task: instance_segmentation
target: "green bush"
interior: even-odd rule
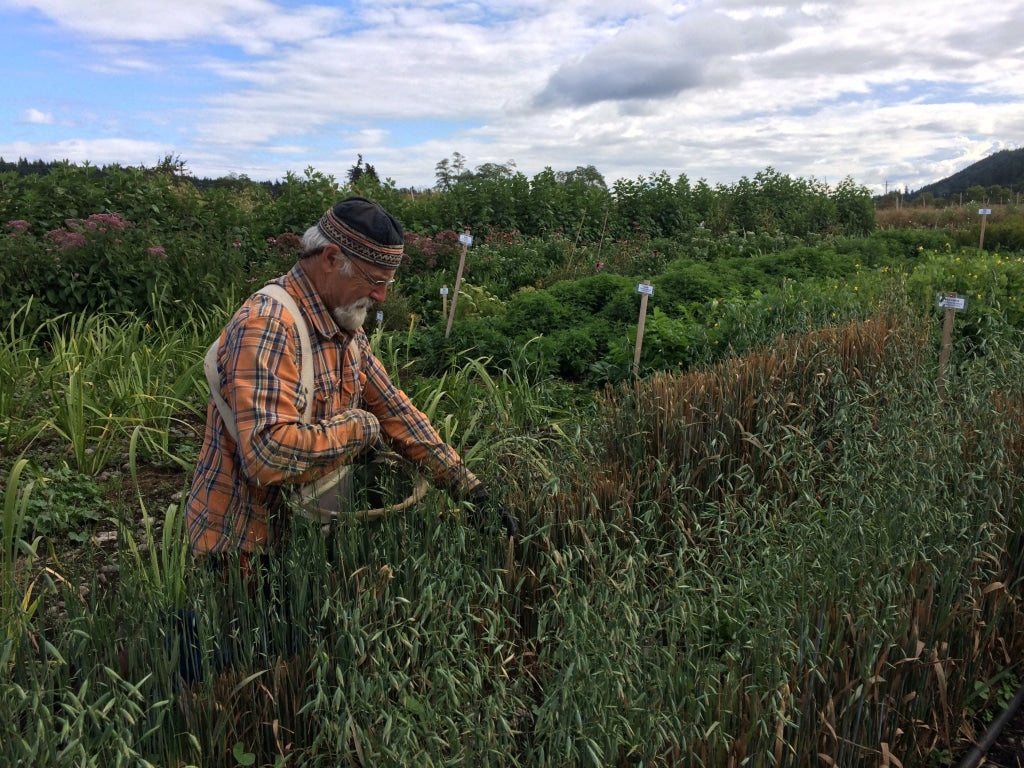
[[[302,177],[292,172],[286,173],[285,180],[280,186],[276,198],[260,196],[253,208],[251,233],[254,242],[261,243],[267,238],[286,233],[302,234],[309,227],[318,222],[325,211],[332,206],[344,195],[334,177],[307,167]]]
[[[646,319],[643,339],[641,365],[645,371],[685,370],[692,364],[697,340],[703,336],[703,327],[692,321],[686,313],[671,317],[656,307]]]
[[[636,282],[628,277],[603,273],[570,281],[562,281],[555,284],[548,290],[548,294],[568,310],[577,318],[600,317],[614,323],[636,321],[636,302],[635,298]]]
[[[832,248],[823,246],[815,247],[803,246],[759,257],[754,261],[768,275],[774,278],[783,278],[799,281],[815,278],[828,277],[840,277],[853,273],[859,266],[850,254],[837,254]]]
[[[830,244],[837,254],[848,256],[856,262],[866,267],[877,267],[890,264],[903,259],[903,245],[896,243],[890,239],[882,238],[877,234],[867,237],[849,237],[837,238]]]
[[[657,295],[668,295],[673,303],[688,302],[703,302],[725,296],[735,282],[736,275],[728,269],[728,262],[717,262],[711,263],[682,258],[671,263],[664,274],[657,278]]]
[[[0,310],[9,314],[34,297],[29,323],[39,324],[60,314],[104,310],[151,316],[154,297],[163,297],[168,303],[160,310],[171,316],[184,317],[194,307],[215,307],[227,294],[244,293],[257,278],[249,278],[240,250],[229,245],[211,246],[211,242],[191,234],[170,232],[158,240],[118,214],[91,214],[87,218],[69,220],[65,225],[38,236],[25,228],[0,237],[0,274],[10,289],[0,299]]]
[[[595,324],[590,324],[583,327],[571,327],[554,332],[550,337],[551,354],[555,362],[557,375],[568,381],[579,382],[585,379],[590,367],[597,357],[599,343],[605,341],[596,332]]]
[[[517,338],[552,333],[568,326],[576,316],[572,308],[547,291],[524,290],[518,293],[506,306],[502,325],[509,337]]]
[[[410,357],[418,372],[425,375],[437,376],[469,359],[489,359],[494,367],[500,369],[510,358],[516,341],[508,337],[491,317],[469,317],[453,323],[449,337],[445,338],[445,322],[423,328],[412,336],[409,348]]]
[[[1024,219],[1017,217],[994,222],[986,227],[984,239],[984,246],[987,251],[1019,252],[1024,250]],[[980,225],[971,229],[972,240],[968,244],[976,244],[980,242]]]
[[[997,348],[1005,334],[1024,331],[1024,258],[968,249],[961,252],[929,252],[922,255],[921,262],[906,279],[906,290],[915,302],[938,317],[945,311],[936,307],[939,294],[957,293],[967,299],[966,309],[955,314],[956,341],[962,346],[964,354],[970,357],[987,354],[988,347]],[[937,320],[935,328],[941,327]]]
[[[900,229],[898,230],[881,230],[873,233],[869,238],[884,243],[888,254],[894,258],[907,259],[912,259],[920,255],[923,250],[949,250],[950,244],[956,242],[955,236],[948,231],[942,230],[918,229]]]
[[[15,293],[7,298],[18,307],[26,297],[34,295],[41,298],[40,309],[77,313],[84,310],[132,311],[148,305],[149,299],[156,287],[166,254],[162,248],[149,246],[144,234],[139,233],[131,222],[116,214],[93,214],[84,219],[69,219],[65,225],[48,231],[40,237],[33,237],[26,232],[11,235],[0,242],[0,260],[9,265],[7,277]]]

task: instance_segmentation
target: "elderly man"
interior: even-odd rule
[[[294,301],[309,332],[312,361],[303,360],[295,321],[284,304],[264,294],[254,294],[240,307],[221,334],[216,363],[220,394],[235,418],[236,442],[211,397],[204,440],[187,503],[188,534],[193,552],[200,556],[239,552],[245,556],[270,550],[282,539],[288,518],[287,489],[321,478],[382,441],[419,467],[454,498],[469,500],[479,524],[486,527],[487,492],[452,447],[444,443],[425,415],[391,381],[380,361],[373,355],[362,325],[372,303],[383,301],[403,256],[403,227],[379,205],[361,197],[350,197],[334,205],[302,238],[303,255],[288,273],[274,280]],[[307,405],[299,368],[311,364],[313,372],[313,401],[308,423],[304,417]],[[508,536],[516,535],[515,521],[504,509],[499,514]]]

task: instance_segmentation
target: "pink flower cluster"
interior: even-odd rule
[[[9,231],[13,234],[19,234],[27,232],[31,226],[28,221],[17,219],[8,221],[6,225]]]
[[[122,231],[134,226],[118,214],[99,213],[90,215],[87,219],[65,219],[65,227],[52,230],[46,233],[45,238],[60,250],[66,250],[81,247],[87,243],[85,234],[103,234]]]
[[[45,239],[49,241],[59,250],[68,250],[81,247],[86,244],[86,240],[85,235],[80,232],[72,231],[62,228],[57,228],[46,233]]]
[[[152,246],[147,249],[147,254],[153,258],[162,259],[167,259],[167,254],[165,250],[162,246]]]
[[[70,219],[66,220],[66,224],[69,229],[76,229],[80,231],[105,233],[112,231],[122,231],[133,226],[130,222],[124,219],[117,213],[101,213],[90,215],[87,219],[83,220]]]
[[[484,243],[491,245],[502,246],[507,246],[517,244],[521,244],[523,240],[521,232],[517,229],[505,230],[487,233]]]
[[[268,252],[278,256],[294,258],[298,253],[302,251],[302,242],[300,237],[293,233],[286,232],[274,237],[267,237]]]
[[[437,267],[439,261],[451,261],[458,252],[459,248],[458,234],[452,230],[445,230],[437,233],[433,237],[410,232],[405,234],[403,263],[417,274]]]
[[[437,245],[433,238],[415,233],[406,233],[404,240],[406,249],[418,250],[424,257],[435,256],[437,249]]]

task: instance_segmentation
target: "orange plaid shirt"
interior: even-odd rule
[[[204,440],[187,501],[188,534],[194,554],[230,551],[255,552],[273,543],[278,533],[270,518],[283,518],[283,486],[307,483],[340,466],[380,439],[431,474],[436,486],[466,492],[480,483],[405,394],[394,386],[383,366],[373,354],[363,329],[354,334],[340,329],[304,274],[300,261],[289,273],[272,281],[282,285],[295,300],[310,330],[314,376],[313,406],[309,425],[302,423],[307,400],[300,384],[300,346],[294,324],[282,304],[262,294],[254,294],[240,307],[221,334],[217,361],[221,393],[235,415],[239,439],[236,445],[210,397]],[[358,363],[350,341],[358,347]]]

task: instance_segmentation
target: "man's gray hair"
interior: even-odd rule
[[[319,226],[315,224],[307,229],[302,238],[302,256],[304,257],[320,251],[320,250],[333,243],[323,233]]]
[[[300,258],[305,258],[319,252],[332,243],[323,233],[316,224],[306,230],[302,238],[302,252]],[[339,271],[345,275],[352,275],[352,270],[351,259],[345,254],[341,254],[343,260],[339,267]]]

